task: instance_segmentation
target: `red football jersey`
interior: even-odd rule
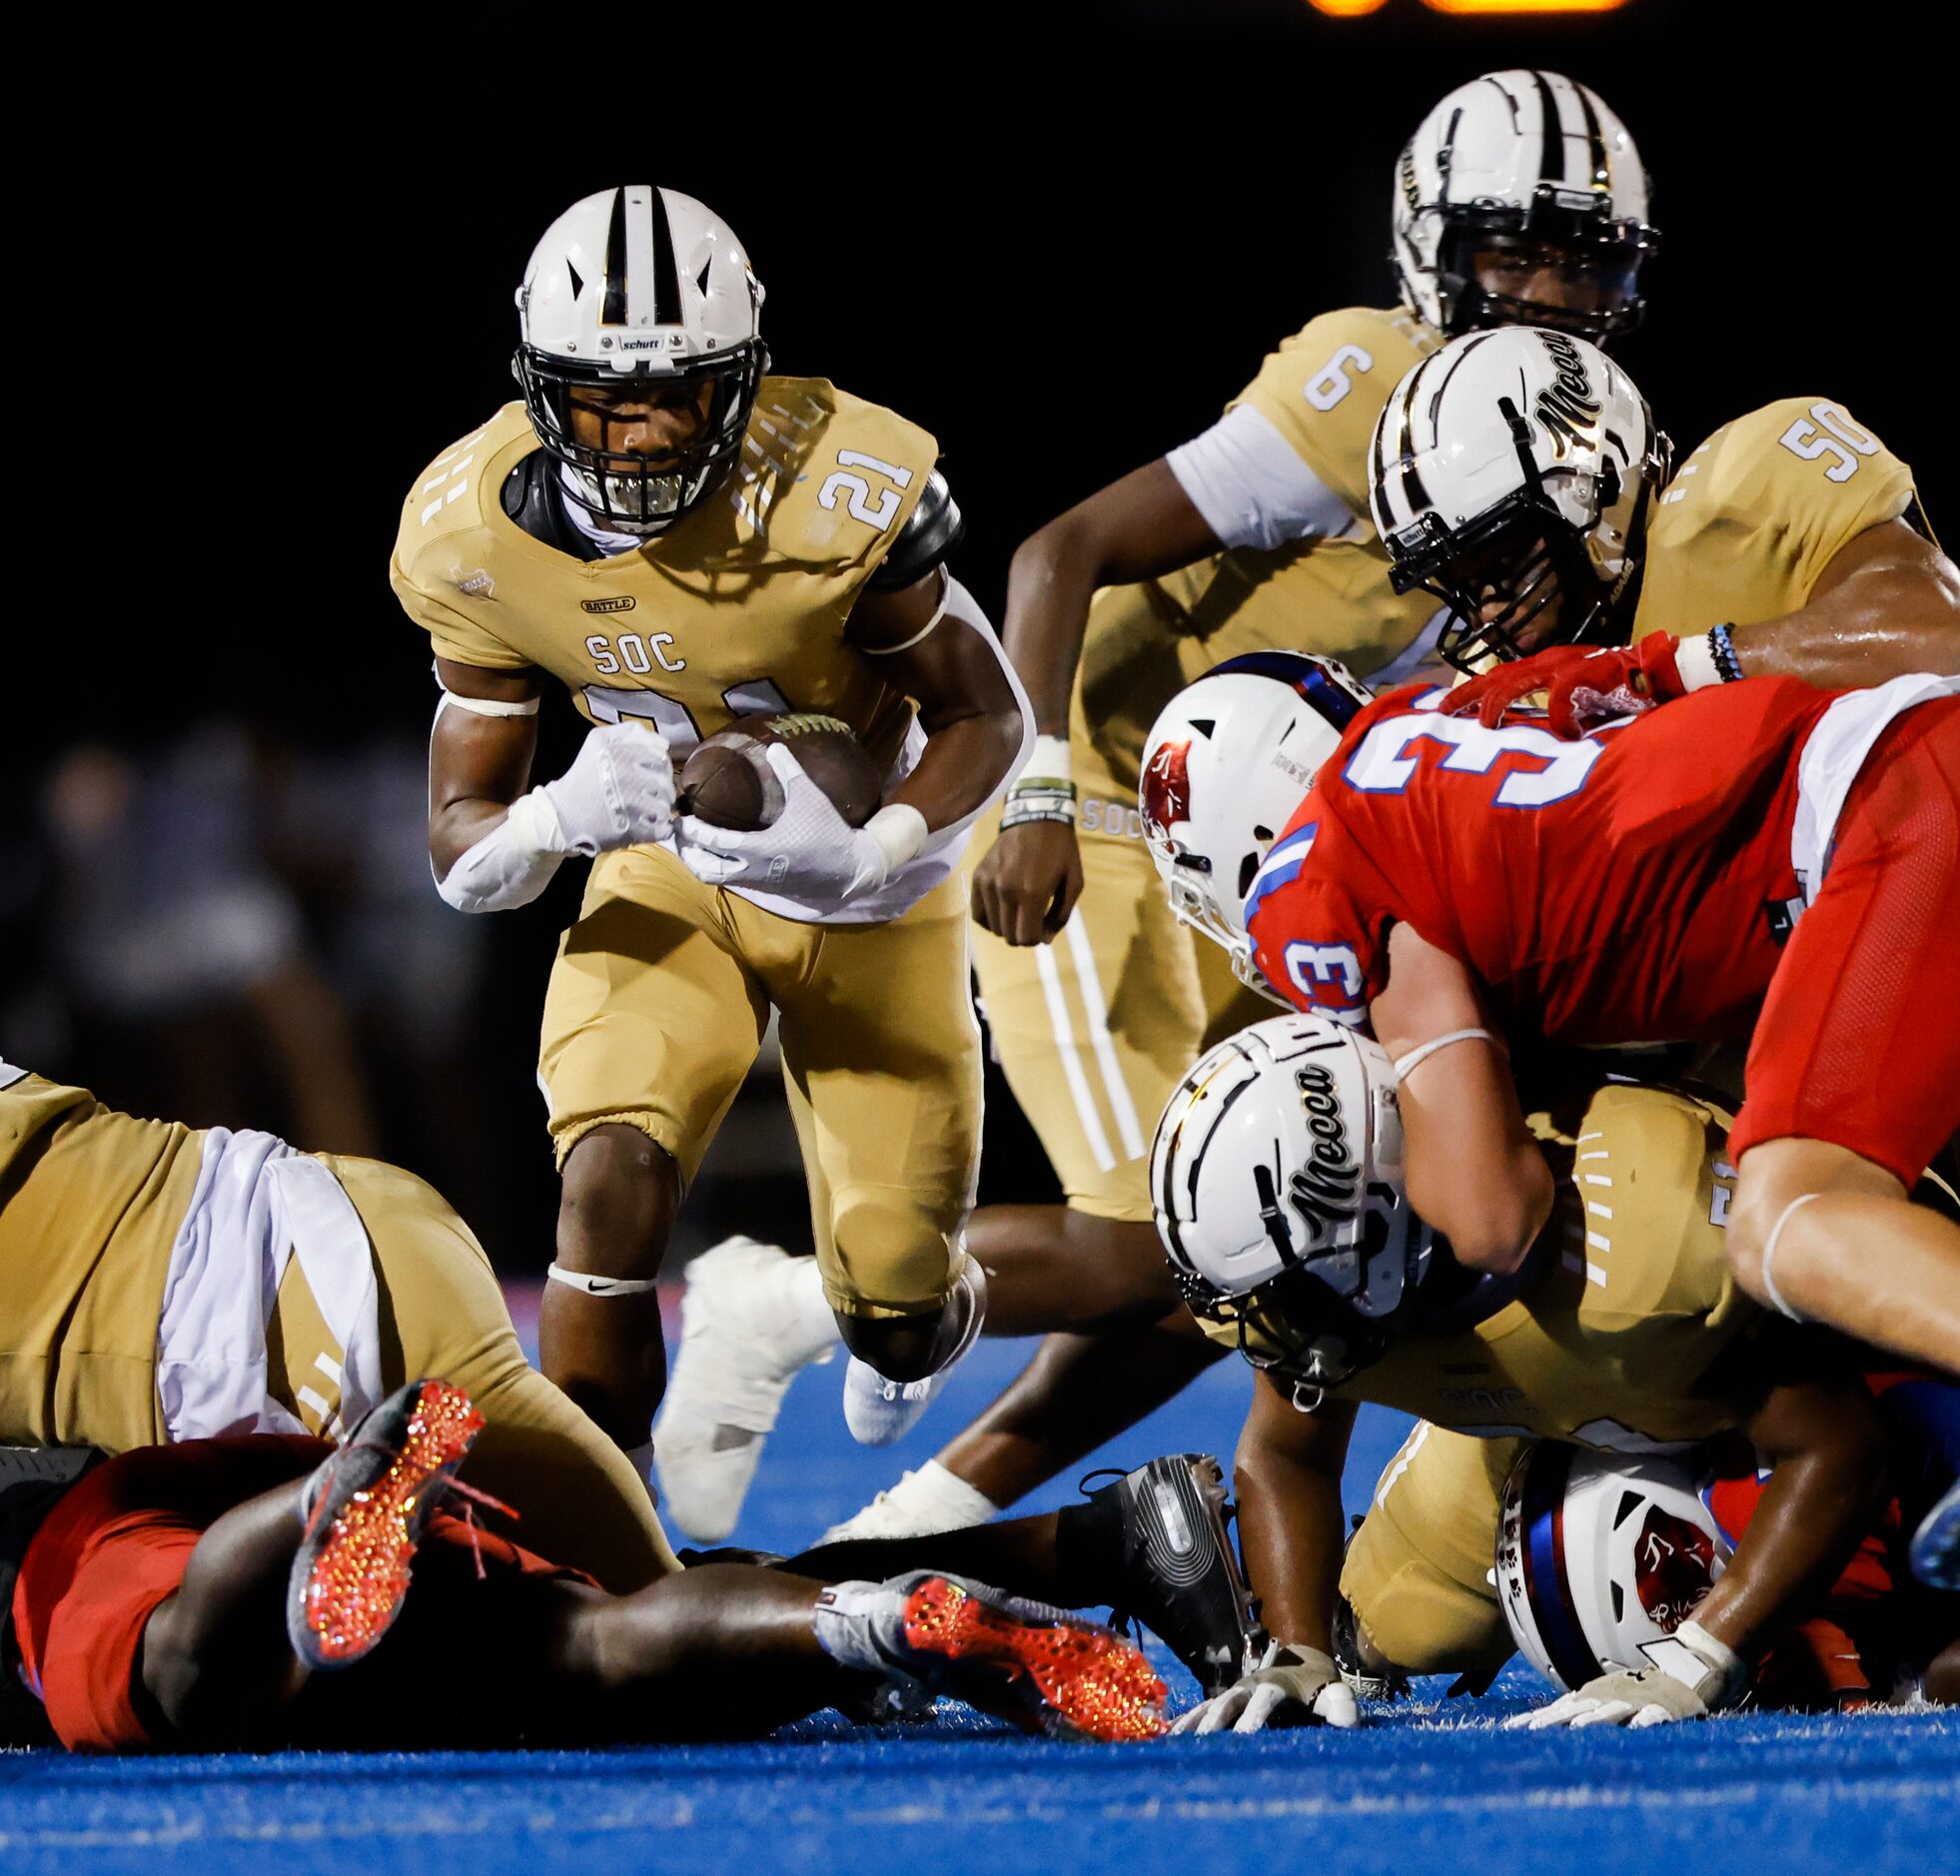
[[[1526,724],[1491,729],[1418,707],[1439,693],[1412,686],[1381,699],[1356,719],[1261,869],[1247,899],[1247,921],[1265,977],[1299,1007],[1359,1025],[1387,980],[1389,931],[1403,922],[1475,973],[1507,1025],[1573,1044],[1746,1036],[1787,934],[1800,888],[1790,851],[1799,755],[1811,730],[1838,694],[1788,679],[1762,678],[1703,690],[1575,742]]]

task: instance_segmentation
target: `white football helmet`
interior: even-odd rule
[[[1594,346],[1557,331],[1513,327],[1455,339],[1409,373],[1388,399],[1370,447],[1372,516],[1393,560],[1393,582],[1399,593],[1422,586],[1451,608],[1438,647],[1460,669],[1474,670],[1494,657],[1515,658],[1559,640],[1607,642],[1622,637],[1633,599],[1651,499],[1668,477],[1672,448],[1631,379]]]
[[[521,339],[512,365],[541,446],[565,468],[565,493],[611,530],[637,534],[658,533],[712,492],[735,462],[769,357],[757,334],[763,292],[732,229],[702,203],[677,191],[636,184],[603,191],[576,202],[550,226],[533,251],[516,295]],[[704,420],[691,442],[657,455],[586,447],[572,433],[571,405],[578,391],[616,394],[651,385],[706,388]]]
[[[1294,1013],[1255,1024],[1212,1049],[1185,1075],[1159,1122],[1152,1151],[1151,1180],[1156,1222],[1179,1288],[1196,1315],[1232,1327],[1247,1359],[1304,1389],[1335,1387],[1382,1355],[1399,1313],[1429,1270],[1434,1239],[1409,1209],[1404,1187],[1404,1146],[1393,1064],[1378,1043],[1326,1018]]]
[[[1698,1460],[1654,1454],[1618,1456],[1545,1440],[1529,1447],[1509,1474],[1502,1502],[1494,1573],[1498,1594],[1516,1645],[1549,1681],[1568,1692],[1609,1671],[1637,1671],[1650,1664],[1641,1648],[1672,1633],[1693,1611],[1726,1566],[1733,1548],[1702,1496],[1709,1476]]]
[[[1265,651],[1228,659],[1178,694],[1162,711],[1148,734],[1138,795],[1147,845],[1178,917],[1228,949],[1241,981],[1264,991],[1245,928],[1244,898],[1267,851],[1301,804],[1321,763],[1334,751],[1349,724],[1373,698],[1338,662],[1287,651]]]
[[[1451,92],[1425,119],[1399,158],[1393,208],[1394,260],[1403,299],[1411,311],[1448,336],[1510,323],[1553,326],[1598,341],[1633,328],[1644,310],[1637,286],[1640,265],[1659,243],[1648,216],[1648,181],[1625,126],[1590,89],[1554,72],[1514,70],[1488,74]],[[1530,278],[1545,265],[1551,248],[1569,296],[1590,304],[1557,307],[1529,295]],[[1506,293],[1490,282],[1508,277],[1525,291]]]

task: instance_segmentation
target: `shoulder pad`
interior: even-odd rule
[[[558,494],[552,460],[541,448],[524,455],[504,477],[498,494],[504,512],[522,531],[546,545],[586,562],[602,557],[600,548],[568,519]]]
[[[941,470],[935,467],[930,472],[922,492],[890,548],[866,582],[871,591],[895,590],[910,586],[946,559],[964,533],[964,519]]]

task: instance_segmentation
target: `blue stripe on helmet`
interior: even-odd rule
[[[1597,1676],[1600,1667],[1581,1629],[1572,1600],[1565,1559],[1561,1515],[1572,1455],[1569,1449],[1548,1444],[1539,1447],[1527,1467],[1523,1508],[1526,1534],[1523,1552],[1527,1595],[1548,1658],[1568,1688],[1575,1690]]]
[[[1278,650],[1244,653],[1218,664],[1209,675],[1250,674],[1265,676],[1288,685],[1313,706],[1336,730],[1345,730],[1361,710],[1363,704],[1342,685],[1329,676],[1322,661],[1303,653]]]

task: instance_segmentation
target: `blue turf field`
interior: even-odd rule
[[[92,1762],[0,1753],[0,1872],[154,1872],[487,1876],[612,1871],[971,1871],[1322,1870],[1332,1876],[1479,1870],[1658,1876],[1690,1855],[1727,1871],[1939,1871],[1960,1863],[1960,1723],[1924,1714],[1823,1721],[1752,1717],[1628,1734],[1506,1735],[1490,1723],[1546,1692],[1514,1664],[1482,1701],[1401,1707],[1361,1734],[1177,1741],[1130,1749],[1046,1746],[956,1714],[902,1736],[856,1733],[821,1717],[769,1746],[575,1754],[275,1757],[213,1761]],[[909,1442],[880,1454],[854,1448],[840,1423],[837,1365],[808,1372],[795,1387],[736,1538],[767,1547],[795,1548],[920,1458],[1015,1371],[1027,1345],[983,1344]],[[1223,1367],[1097,1461],[1129,1463],[1169,1449],[1231,1450],[1244,1386],[1237,1368]],[[1358,1509],[1405,1422],[1365,1415],[1348,1494]],[[1072,1495],[1066,1482],[1033,1501],[1034,1509]]]

